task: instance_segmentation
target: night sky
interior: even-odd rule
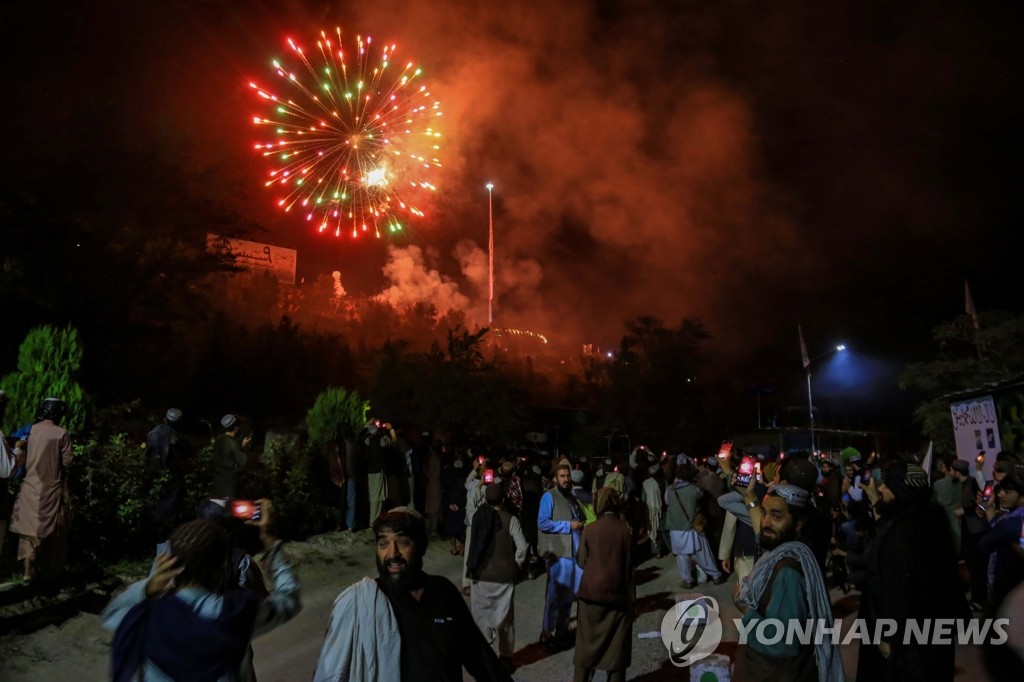
[[[802,382],[796,327],[801,322],[812,355],[844,340],[879,375],[893,377],[902,363],[928,358],[931,327],[963,313],[965,276],[980,310],[1019,310],[1011,237],[1021,220],[1021,3],[835,1],[826,3],[723,1],[475,2],[464,0],[341,2],[192,0],[144,3],[119,1],[7,6],[0,21],[7,90],[4,183],[40,176],[66,155],[91,156],[100,167],[109,149],[144,151],[178,144],[180,165],[210,178],[209,193],[264,230],[253,238],[299,249],[300,277],[340,270],[348,291],[368,295],[398,283],[396,302],[425,298],[485,322],[483,251],[487,236],[487,180],[495,183],[499,324],[534,329],[570,342],[617,343],[623,318],[651,313],[674,325],[684,316],[702,318],[711,332],[715,371],[751,383]],[[398,43],[400,56],[417,60],[444,110],[444,168],[429,215],[398,241],[322,237],[295,216],[278,214],[261,182],[265,168],[251,146],[258,136],[250,121],[261,105],[246,84],[251,79],[271,80],[270,58],[283,55],[286,36],[306,44],[333,27]],[[101,116],[117,134],[91,137],[75,121]],[[884,380],[872,393],[896,390]]]

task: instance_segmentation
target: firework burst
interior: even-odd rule
[[[420,81],[421,69],[408,61],[404,67],[394,64],[395,44],[376,47],[370,37],[357,36],[353,50],[343,48],[340,29],[336,29],[336,40],[321,31],[317,56],[311,59],[290,37],[287,42],[292,54],[303,65],[301,74],[291,70],[282,60],[272,60],[273,68],[282,82],[281,96],[255,83],[248,84],[271,107],[269,116],[253,116],[255,125],[272,129],[277,137],[254,146],[271,164],[266,186],[280,193],[276,204],[286,212],[297,212],[323,232],[353,236],[402,232],[404,220],[425,215],[420,207],[426,195],[437,189],[429,180],[441,165],[438,157],[442,135],[437,129],[441,106]]]

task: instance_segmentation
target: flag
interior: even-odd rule
[[[965,277],[965,311],[967,315],[971,316],[973,325],[975,329],[979,329],[979,323],[977,313],[967,279]]]
[[[930,485],[932,481],[933,451],[933,443],[930,441],[925,457],[922,461],[921,466],[926,472],[929,484]]]
[[[800,345],[803,367],[806,369],[810,366],[810,361],[806,345],[804,339],[802,335],[802,329],[800,325],[798,325],[798,330]]]

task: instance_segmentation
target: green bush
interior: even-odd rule
[[[127,435],[118,433],[101,442],[94,438],[83,444],[74,446],[75,456],[70,475],[70,483],[72,494],[72,521],[71,542],[75,558],[91,562],[115,560],[142,552],[155,541],[147,511],[155,501],[157,485],[149,486],[145,473],[145,459],[141,444],[130,440]]]
[[[37,410],[42,400],[48,397],[59,398],[67,404],[68,413],[62,423],[72,433],[81,433],[86,421],[87,397],[75,378],[82,364],[83,349],[76,329],[70,326],[59,330],[49,325],[32,329],[20,346],[16,372],[3,377],[2,387],[10,398],[10,404],[6,413],[8,433],[21,426],[34,422]]]
[[[325,463],[318,448],[312,443],[301,445],[296,441],[276,440],[269,444],[262,458],[262,471],[254,471],[261,483],[262,496],[267,497],[273,501],[278,521],[278,530],[282,535],[291,539],[298,539],[333,529],[336,525],[340,508],[341,492],[330,481]]]
[[[318,448],[322,448],[328,442],[337,437],[337,430],[340,425],[347,424],[356,432],[363,426],[370,407],[369,402],[361,399],[357,393],[340,387],[329,387],[318,395],[314,404],[307,414],[306,421],[309,438]]]

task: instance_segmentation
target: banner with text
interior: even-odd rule
[[[207,238],[208,250],[233,255],[236,265],[255,271],[268,270],[282,283],[295,285],[297,254],[296,250],[240,239],[234,239],[208,233]]]
[[[958,458],[975,464],[980,453],[984,455],[983,471],[986,480],[991,480],[995,457],[1002,450],[995,406],[992,395],[978,398],[955,402],[950,405]]]

